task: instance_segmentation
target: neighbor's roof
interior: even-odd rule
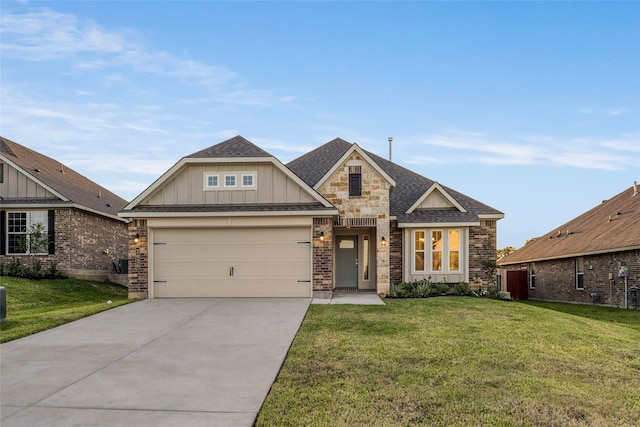
[[[516,251],[497,261],[499,265],[505,265],[603,253],[616,252],[625,250],[640,249],[640,194],[634,194],[634,188],[631,187],[572,220],[558,227],[541,237],[535,239]]]
[[[399,165],[367,151],[364,152],[395,181],[396,186],[392,191],[390,197],[390,214],[397,217],[399,223],[459,223],[478,222],[483,215],[501,217],[503,213],[470,197],[444,186],[441,187],[460,204],[467,212],[462,212],[454,208],[417,209],[411,213],[406,213],[425,193],[435,182]],[[288,163],[287,167],[295,173],[308,184],[313,187],[353,145],[343,139],[337,138]]]
[[[58,161],[30,149],[3,137],[0,137],[0,155],[8,162],[16,167],[29,177],[54,193],[60,195],[61,199],[13,199],[3,198],[2,203],[6,205],[24,205],[36,203],[49,204],[61,203],[83,208],[117,218],[117,213],[127,204],[125,200]]]

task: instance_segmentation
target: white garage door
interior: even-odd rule
[[[289,228],[183,229],[153,229],[153,298],[171,297],[311,297],[311,262],[312,246],[310,240],[311,231],[309,227]]]

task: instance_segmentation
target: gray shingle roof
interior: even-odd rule
[[[499,265],[505,265],[536,261],[546,259],[564,258],[590,254],[611,252],[640,246],[640,193],[634,196],[633,186],[588,211],[542,236],[531,241],[521,248],[498,261]]]
[[[501,215],[501,212],[472,198],[447,187],[442,186],[456,201],[466,209],[467,213],[454,210],[420,209],[410,214],[405,213],[436,182],[372,153],[365,151],[368,156],[396,182],[396,186],[392,191],[390,197],[390,215],[398,217],[398,221],[402,223],[418,223],[431,222],[435,223],[454,222],[475,222],[479,220],[479,215]],[[343,139],[337,138],[324,145],[288,163],[287,166],[306,183],[313,187],[353,145]]]
[[[245,157],[273,157],[272,155],[258,147],[243,137],[238,135],[232,138],[187,156],[184,157],[189,158],[222,158]]]
[[[22,169],[34,179],[39,181],[76,204],[96,211],[115,216],[127,204],[125,200],[103,187],[76,172],[72,169],[51,158],[30,149],[0,136],[0,151],[4,157]],[[6,199],[2,202],[15,204],[26,202],[21,199],[10,200]],[[38,199],[37,202],[51,202],[51,199]]]
[[[224,213],[239,212],[285,212],[308,211],[334,211],[336,208],[328,208],[319,203],[287,203],[283,204],[235,204],[213,205],[143,205],[137,206],[131,211],[138,212],[165,212],[178,213],[195,212],[199,213],[216,212]]]

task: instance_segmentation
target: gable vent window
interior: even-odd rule
[[[356,198],[361,197],[362,193],[362,181],[361,166],[349,166],[349,198]]]
[[[236,185],[236,176],[234,175],[225,175],[225,187],[235,187]]]
[[[217,189],[219,186],[219,176],[214,174],[209,174],[205,175],[205,185],[206,189]]]

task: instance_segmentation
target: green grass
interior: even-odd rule
[[[127,298],[127,288],[120,285],[74,279],[32,280],[0,276],[0,286],[6,287],[7,313],[6,321],[0,325],[0,342],[6,342],[73,321],[133,301]],[[108,300],[112,300],[112,304],[107,304]]]
[[[533,426],[637,426],[640,412],[640,312],[612,311],[591,307],[577,314],[562,311],[559,306],[552,310],[535,305],[465,297],[443,297],[430,299],[386,300],[386,306],[311,305],[281,371],[262,408],[257,421],[258,426]],[[581,310],[573,306],[565,310]]]

